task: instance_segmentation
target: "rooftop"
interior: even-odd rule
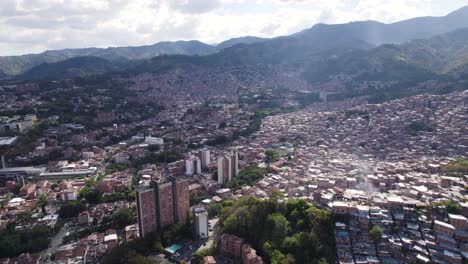
[[[0,137],[0,146],[9,145],[13,144],[18,138],[19,137]]]

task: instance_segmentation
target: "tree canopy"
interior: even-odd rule
[[[375,241],[378,241],[382,236],[383,232],[381,228],[377,225],[374,225],[370,231],[371,232],[369,232],[372,237]]]
[[[251,165],[241,170],[238,175],[231,180],[228,184],[227,186],[232,189],[239,189],[245,186],[254,184],[263,178],[263,176],[267,174],[267,170],[265,168],[261,168],[256,165]]]
[[[220,214],[220,220],[224,232],[236,235],[246,240],[270,263],[335,263],[335,250],[333,234],[333,222],[331,213],[317,208],[304,200],[299,199],[286,202],[281,202],[276,199],[262,200],[251,197],[245,197],[235,201],[224,201]]]
[[[460,176],[468,174],[468,159],[459,159],[452,161],[446,165],[445,165],[441,167],[441,171],[444,173],[450,174],[456,176]]]

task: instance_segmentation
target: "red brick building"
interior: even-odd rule
[[[177,181],[176,181],[174,186],[175,192],[176,215],[176,219],[177,221],[186,222],[187,220],[188,213],[190,209],[189,198],[189,187],[190,181],[187,179],[182,179]]]
[[[140,237],[142,237],[151,232],[177,222],[183,222],[187,221],[187,216],[190,209],[189,200],[189,180],[185,178],[173,179],[169,181],[159,182],[153,182],[148,186],[142,186],[137,189],[137,197],[138,221]]]
[[[136,193],[137,201],[137,208],[138,222],[140,237],[144,237],[145,235],[154,231],[157,229],[156,202],[155,204],[156,196],[155,198],[156,193],[153,188],[146,188],[142,187],[142,188],[137,189]]]
[[[171,224],[175,222],[174,219],[174,206],[172,182],[167,182],[157,185],[158,191],[158,208],[159,226],[163,227]]]
[[[233,235],[224,233],[226,234],[222,234],[221,238],[220,249],[222,253],[236,257],[240,258],[241,256],[241,252],[242,246],[244,243],[243,239]]]
[[[232,257],[242,259],[242,264],[264,264],[262,257],[258,256],[253,248],[248,244],[244,243],[244,240],[234,235],[224,233],[221,237],[220,247],[221,253],[228,255]]]
[[[242,263],[245,264],[262,264],[264,263],[262,258],[256,254],[256,252],[250,245],[246,244],[245,243],[242,247]]]
[[[109,123],[113,122],[116,118],[115,113],[113,112],[97,112],[97,116],[95,120],[96,122],[101,123]]]

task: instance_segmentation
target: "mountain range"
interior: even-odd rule
[[[329,76],[335,76],[341,74],[345,74],[354,76],[358,79],[388,81],[397,80],[401,81],[414,80],[421,80],[440,75],[454,75],[462,73],[466,71],[468,64],[468,27],[426,39],[422,39],[414,40],[397,45],[393,44],[385,44],[369,50],[358,50],[344,54],[343,56],[325,58],[320,61],[312,62],[307,66],[306,75],[309,80],[314,81],[324,80]]]
[[[0,57],[0,73],[13,76],[22,74],[34,67],[46,63],[53,63],[77,57],[92,56],[108,60],[114,62],[120,62],[124,61],[148,59],[154,57],[162,55],[203,55],[212,54],[236,44],[243,43],[250,44],[261,41],[265,39],[253,37],[242,37],[228,40],[217,45],[210,45],[196,40],[188,41],[162,42],[151,45],[132,47],[89,48],[77,49],[69,49],[48,51],[38,54],[31,54],[19,56],[8,56]]]
[[[197,41],[163,42],[148,46],[130,47],[73,49],[49,51],[40,54],[0,57],[0,78],[16,76],[26,79],[49,78],[68,78],[123,71],[132,73],[147,72],[159,72],[186,65],[205,67],[221,67],[231,65],[256,65],[285,64],[294,65],[304,70],[304,77],[311,82],[320,82],[333,75],[347,74],[366,79],[392,80],[396,78],[408,78],[425,79],[432,75],[459,74],[467,70],[468,54],[468,30],[463,28],[468,26],[468,5],[443,17],[422,17],[389,24],[372,21],[355,22],[333,25],[319,24],[295,34],[270,39],[247,37],[228,40],[217,45],[210,45]]]

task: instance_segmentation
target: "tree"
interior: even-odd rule
[[[319,251],[320,242],[315,234],[309,234],[305,232],[296,233],[292,236],[285,238],[283,245],[287,250],[287,251],[292,253],[298,263],[311,263],[312,258],[313,259],[316,252]]]
[[[148,151],[152,152],[156,152],[160,150],[160,147],[157,145],[149,145],[148,147]]]
[[[374,241],[378,241],[382,236],[383,232],[382,230],[378,225],[374,225],[370,231],[369,233],[373,239]]]
[[[134,214],[131,209],[127,208],[121,208],[117,210],[117,211],[113,213],[112,217],[112,221],[118,225],[120,227],[118,228],[123,228],[126,226],[134,223],[136,219],[135,218]]]
[[[39,197],[37,202],[36,205],[42,209],[42,213],[45,214],[46,214],[46,209],[45,207],[47,206],[48,202],[47,196],[46,196],[43,194],[42,193]]]
[[[0,258],[9,257],[15,257],[21,254],[26,252],[33,253],[39,252],[47,248],[49,244],[49,237],[51,234],[51,229],[47,227],[42,226],[38,226],[23,231],[19,231],[15,230],[13,225],[9,225],[6,230],[0,231]]]
[[[230,138],[225,135],[219,135],[214,138],[214,139],[207,142],[208,145],[212,146],[225,144],[230,142],[231,140]]]
[[[25,223],[31,220],[32,212],[29,210],[25,210],[27,211],[24,211],[18,214],[18,219],[20,223]]]
[[[222,207],[222,205],[218,203],[210,203],[207,208],[209,217],[211,218],[217,215],[221,211]]]
[[[266,227],[267,225],[267,230],[271,230],[270,231],[268,235],[269,239],[274,245],[279,246],[281,245],[284,238],[288,235],[291,230],[289,223],[285,216],[279,213],[273,213],[275,214],[270,214],[267,218]]]
[[[78,201],[69,201],[69,202],[63,205],[62,206],[59,211],[59,216],[63,218],[68,218],[77,217],[80,213],[86,209],[86,205]]]
[[[452,161],[446,165],[442,166],[441,169],[442,172],[445,173],[456,176],[462,176],[468,174],[468,159],[458,159],[454,161]]]
[[[194,262],[192,263],[199,264],[203,264],[204,262],[204,257],[212,255],[212,250],[208,249],[202,249],[204,250],[199,250],[192,255],[193,259]]]
[[[265,162],[269,163],[277,161],[279,159],[279,155],[277,151],[273,149],[266,149],[265,152]]]
[[[258,254],[264,257],[266,263],[311,263],[315,264],[322,263],[324,259],[329,263],[335,263],[335,249],[333,233],[333,221],[331,213],[317,208],[303,199],[292,199],[285,203],[277,199],[260,200],[249,196],[245,196],[237,200],[228,200],[221,203],[222,210],[218,213],[223,232],[232,234],[242,238],[258,250]]]
[[[165,245],[169,245],[174,243],[186,237],[190,237],[192,233],[190,229],[190,225],[187,223],[177,222],[179,223],[172,224],[165,228],[162,234],[162,241]]]
[[[275,249],[269,254],[270,262],[273,264],[291,264],[296,263],[294,257],[290,254],[285,254],[280,251],[281,250]]]
[[[153,247],[154,251],[159,252],[163,252],[164,250],[164,248],[161,242],[159,241],[157,241],[155,242]]]
[[[228,184],[227,186],[232,189],[236,190],[241,188],[245,186],[251,185],[257,182],[263,178],[263,176],[267,174],[267,170],[265,168],[261,168],[256,165],[251,165],[241,170],[238,175],[231,180]]]
[[[152,260],[151,258],[142,256],[143,255],[136,254],[134,255],[129,257],[127,263],[130,264],[156,264],[156,261]]]
[[[208,193],[206,191],[202,190],[201,191],[191,192],[189,195],[190,206],[192,206],[198,204],[204,199],[207,197],[208,197]]]
[[[276,201],[280,200],[284,198],[284,194],[282,192],[278,191],[273,191],[270,195],[270,199],[271,199],[275,201]]]
[[[214,181],[218,181],[218,171],[216,170],[215,169],[212,173],[212,178]]]
[[[85,187],[80,191],[80,195],[79,195],[81,199],[86,199],[87,202],[91,204],[97,204],[101,202],[102,198],[102,193],[97,189],[93,188],[91,189],[87,187]]]

